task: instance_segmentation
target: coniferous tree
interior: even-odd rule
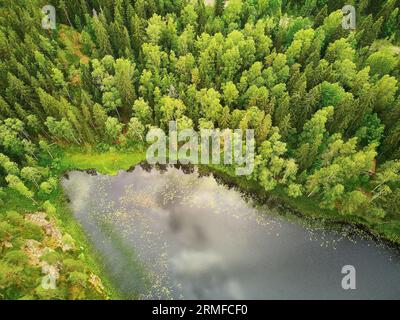
[[[96,39],[96,42],[98,46],[100,55],[103,56],[110,54],[112,54],[112,49],[107,30],[104,26],[102,21],[96,16],[93,19],[93,27]]]

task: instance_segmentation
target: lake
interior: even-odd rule
[[[211,175],[200,175],[196,168],[179,168],[171,166],[159,169],[146,165],[139,165],[128,171],[122,171],[116,176],[101,175],[91,172],[71,171],[63,177],[62,184],[74,215],[101,256],[104,267],[113,283],[125,297],[144,299],[367,299],[400,299],[400,256],[394,251],[347,226],[333,228],[310,225],[286,218],[276,209],[258,204],[242,193],[219,182]],[[346,265],[353,265],[356,271],[356,289],[344,290],[341,285],[344,275],[341,269]]]

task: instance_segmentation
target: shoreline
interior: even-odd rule
[[[206,170],[208,170],[218,179],[229,186],[233,185],[244,193],[248,194],[260,204],[265,205],[267,201],[276,203],[270,203],[272,206],[278,204],[279,206],[278,210],[281,211],[285,210],[296,216],[299,220],[316,220],[324,224],[329,224],[339,226],[348,226],[359,230],[370,236],[373,241],[383,243],[400,255],[400,242],[394,240],[384,234],[373,228],[366,222],[363,223],[359,217],[353,216],[347,217],[334,212],[330,209],[332,216],[327,217],[323,214],[319,214],[308,212],[303,212],[296,204],[297,199],[293,199],[292,203],[289,203],[274,190],[269,192],[261,189],[257,183],[253,183],[253,187],[249,187],[250,183],[235,176],[230,175],[224,170],[214,167],[206,167]],[[321,212],[327,211],[316,206],[315,209]],[[279,215],[283,216],[280,211]]]
[[[271,191],[266,191],[259,187],[258,183],[251,181],[230,174],[222,166],[202,165],[198,165],[199,171],[211,173],[224,184],[237,187],[241,192],[247,194],[259,204],[280,207],[279,214],[283,216],[287,216],[287,212],[299,219],[304,220],[315,220],[320,223],[341,226],[349,226],[357,229],[365,233],[369,236],[376,242],[381,242],[400,253],[400,240],[397,241],[386,234],[373,227],[372,224],[360,217],[352,215],[348,216],[342,215],[332,210],[323,209],[319,208],[317,203],[313,200],[309,200],[307,209],[298,199],[290,198],[278,187]],[[130,165],[121,166],[115,163],[109,163],[109,167],[102,169],[95,165],[83,165],[69,166],[63,170],[62,175],[71,170],[84,171],[90,174],[108,174],[115,175],[122,170],[128,172],[138,165],[148,165],[144,159],[144,155],[139,152],[133,152],[131,153],[120,153],[122,158],[133,156],[136,158]],[[107,153],[100,153],[96,155],[105,158],[107,157]],[[178,166],[187,167],[191,165],[182,165],[178,164]],[[282,211],[286,211],[283,215]]]
[[[400,255],[400,242],[395,241],[367,223],[363,223],[360,218],[352,216],[343,216],[331,211],[324,209],[320,209],[314,200],[312,206],[306,209],[303,207],[298,199],[291,199],[287,201],[280,190],[267,191],[260,189],[258,184],[239,177],[230,175],[222,166],[212,166],[198,165],[198,171],[199,175],[203,174],[212,175],[220,183],[225,185],[230,188],[234,187],[244,195],[250,197],[258,205],[266,206],[277,210],[277,215],[290,221],[299,223],[306,227],[329,229],[333,231],[340,231],[342,228],[349,227],[349,236],[361,236],[356,232],[358,231],[367,236],[376,243],[384,245],[389,249]],[[108,175],[115,175],[122,171],[130,171],[135,167],[139,165],[148,165],[142,152],[118,153],[119,157],[117,161],[109,157],[109,153],[97,153],[90,155],[90,152],[74,152],[71,154],[66,149],[62,159],[64,165],[59,169],[59,179],[70,171],[81,171],[93,175],[101,174]],[[78,227],[76,231],[87,240],[82,243],[87,249],[88,254],[92,257],[101,278],[105,282],[110,294],[110,299],[122,299],[121,294],[113,284],[107,272],[101,264],[101,257],[87,237],[83,229],[74,217],[68,205],[68,199],[62,190],[60,195],[64,201],[63,210],[69,213],[68,221],[75,220],[71,223]],[[83,156],[89,160],[82,163],[73,160],[74,156]],[[90,161],[91,157],[95,157],[103,165],[94,165]],[[191,170],[189,165],[182,165],[176,165]]]

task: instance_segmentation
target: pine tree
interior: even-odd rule
[[[96,38],[96,42],[99,48],[99,52],[101,56],[110,55],[114,54],[113,53],[107,31],[102,22],[98,17],[94,17],[93,20],[93,27],[95,34]]]
[[[115,65],[115,83],[117,88],[122,99],[122,106],[127,110],[132,105],[136,98],[136,93],[134,83],[135,67],[129,60],[125,59],[117,59]]]
[[[214,12],[215,16],[222,16],[222,15],[224,11],[225,4],[225,0],[215,0],[214,5]]]

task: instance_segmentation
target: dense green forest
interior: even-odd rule
[[[255,130],[256,148],[255,169],[251,176],[241,178],[269,192],[276,192],[296,203],[307,203],[317,211],[331,212],[334,217],[363,223],[382,237],[400,244],[400,13],[400,0],[365,0],[357,1],[315,0],[232,0],[228,1],[176,0],[53,0],[52,4],[56,9],[57,29],[42,29],[42,7],[49,3],[39,0],[1,0],[0,5],[0,224],[0,299],[103,299],[117,296],[100,267],[96,255],[69,214],[59,183],[59,176],[67,168],[65,154],[69,149],[82,154],[133,155],[144,151],[146,131],[154,127],[166,128],[169,120],[176,120],[179,128],[250,128]],[[358,27],[354,30],[342,28],[342,7],[347,4],[355,6]],[[43,290],[42,277],[51,272],[57,279],[57,290]]]

